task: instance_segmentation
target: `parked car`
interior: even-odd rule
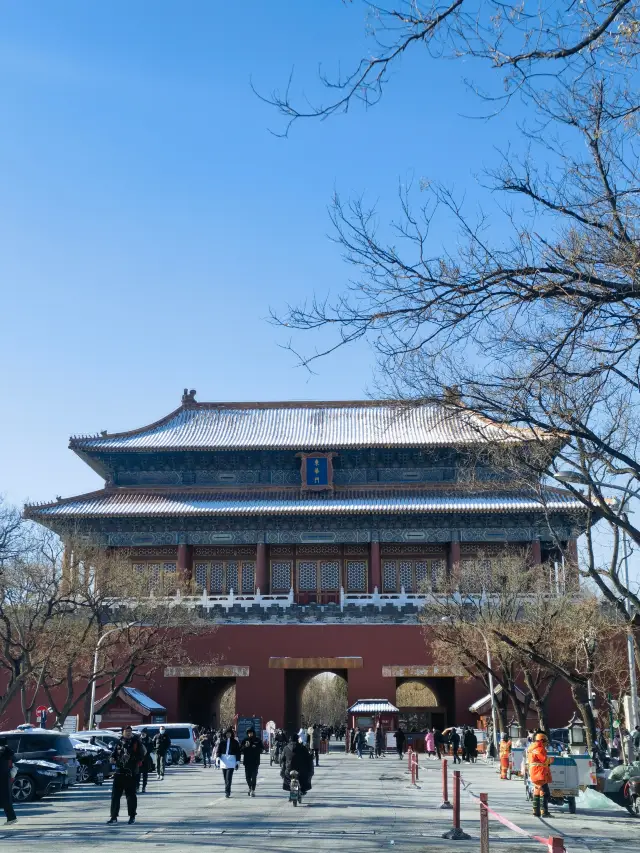
[[[172,745],[179,746],[189,758],[196,752],[198,729],[194,724],[186,723],[167,723],[163,725],[167,732],[171,740]],[[151,739],[159,732],[160,724],[148,725],[137,725],[133,727],[135,731],[139,732],[144,728],[146,728]]]
[[[167,764],[183,765],[189,763],[192,758],[179,746],[172,744],[167,752],[166,761]]]
[[[15,762],[17,773],[12,782],[12,797],[14,802],[22,803],[40,799],[46,795],[51,794],[65,786],[67,774],[65,769],[60,765],[49,761],[22,759]]]
[[[121,733],[119,731],[103,729],[103,730],[78,731],[73,734],[73,738],[80,741],[100,746],[112,751],[114,747],[121,737]]]
[[[104,745],[91,744],[71,736],[71,740],[74,747],[79,764],[77,776],[77,781],[81,783],[92,782],[99,785],[107,778],[112,775],[112,764],[110,758],[110,749]]]
[[[32,728],[24,731],[15,730],[0,732],[7,740],[8,746],[14,751],[16,762],[23,760],[50,762],[65,769],[66,777],[63,787],[67,787],[76,783],[78,763],[75,750],[68,735],[56,731]]]

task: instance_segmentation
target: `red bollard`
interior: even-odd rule
[[[442,794],[443,800],[440,807],[442,809],[451,809],[452,806],[448,799],[448,777],[447,773],[448,763],[447,759],[442,759]]]
[[[454,840],[467,840],[471,837],[462,831],[460,823],[460,771],[453,771],[454,781],[453,804],[453,826],[451,830],[441,836],[444,838]]]
[[[488,802],[488,795],[485,793],[480,793],[479,797],[480,803],[480,853],[489,853],[489,817],[487,808]]]
[[[553,837],[549,837],[548,848],[549,853],[566,853],[562,837]]]

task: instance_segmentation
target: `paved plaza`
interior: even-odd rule
[[[383,850],[441,852],[479,849],[478,806],[463,794],[462,827],[472,836],[470,841],[443,841],[440,836],[450,827],[451,813],[440,810],[440,763],[422,759],[419,786],[412,789],[405,762],[391,756],[380,760],[360,760],[336,750],[323,758],[313,780],[313,788],[300,808],[293,808],[282,789],[278,769],[263,763],[256,799],[247,798],[243,769],[237,772],[231,799],[224,799],[221,771],[196,765],[168,770],[165,782],[150,781],[148,794],[140,798],[137,825],[127,826],[125,799],[118,826],[105,826],[109,811],[110,783],[101,787],[83,785],[40,802],[18,807],[19,824],[11,831],[0,831],[0,848],[16,853],[58,852],[93,848],[109,852],[165,850],[178,853],[214,850],[218,853],[235,853],[304,850],[364,853]],[[521,781],[500,782],[494,768],[481,764],[462,766],[464,780],[475,793],[488,792],[490,805],[524,829],[542,835],[563,835],[568,853],[614,850],[618,853],[636,853],[640,848],[640,823],[622,810],[580,811],[573,816],[552,807],[552,818],[539,821],[530,816]],[[490,827],[491,850],[517,853],[544,852],[545,847],[492,821]]]

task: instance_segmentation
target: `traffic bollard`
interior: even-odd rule
[[[447,770],[448,766],[448,762],[447,759],[442,759],[442,795],[443,799],[440,808],[443,809],[451,809],[452,806],[448,799],[448,774]]]
[[[548,848],[549,853],[566,853],[562,837],[553,837],[549,837]]]
[[[470,836],[462,831],[460,820],[460,771],[453,771],[454,780],[453,801],[453,825],[452,829],[442,835],[442,838],[454,840],[469,840]]]
[[[487,808],[488,802],[488,797],[487,793],[480,793],[479,797],[480,803],[480,853],[489,853],[489,817]]]
[[[409,746],[408,749],[407,753],[408,759],[408,771],[411,772],[413,751],[411,746]]]

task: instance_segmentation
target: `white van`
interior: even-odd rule
[[[166,723],[162,724],[168,733],[172,746],[177,746],[184,750],[187,756],[193,759],[197,743],[198,729],[194,724],[188,723]],[[137,725],[132,730],[139,732],[146,728],[151,739],[160,731],[160,724]]]

